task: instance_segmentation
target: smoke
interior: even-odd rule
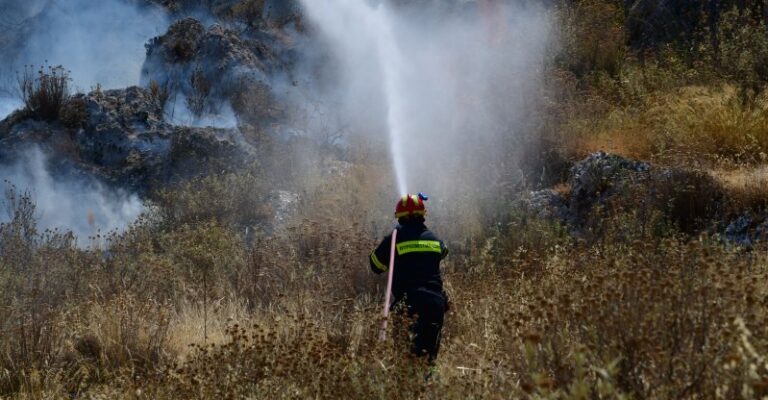
[[[0,21],[0,26],[5,32],[0,35],[0,49],[5,55],[0,74],[0,79],[6,92],[13,89],[7,85],[15,83],[15,73],[23,69],[24,65],[61,65],[71,71],[72,84],[81,91],[87,91],[98,84],[106,89],[123,87],[139,84],[140,73],[145,54],[144,44],[151,38],[163,32],[169,24],[163,11],[152,7],[140,7],[125,0],[32,0],[0,0],[0,7],[4,14]],[[8,114],[4,111],[14,105],[0,98],[0,119]]]
[[[0,119],[3,119],[15,110],[20,108],[24,105],[20,99],[8,96],[0,96]]]
[[[336,63],[335,75],[323,77],[333,81],[315,83],[324,96],[334,100],[333,110],[353,134],[365,132],[376,138],[384,138],[395,172],[399,192],[425,191],[441,198],[460,195],[467,197],[493,190],[502,185],[512,160],[527,149],[521,148],[523,130],[530,126],[541,83],[541,75],[550,38],[550,19],[545,9],[533,5],[502,0],[419,2],[340,0],[302,0],[303,5],[314,29],[320,32]]]
[[[89,237],[97,234],[125,230],[144,210],[144,206],[140,199],[135,195],[107,188],[92,178],[54,176],[50,174],[47,156],[38,148],[34,147],[22,153],[15,164],[0,166],[0,176],[18,192],[29,192],[36,206],[36,219],[40,230],[57,228],[61,231],[71,231],[77,236],[77,244],[82,247],[88,246],[90,242]],[[0,223],[9,221],[11,216],[8,212],[0,215]],[[1,204],[7,209],[9,204]]]
[[[237,117],[229,102],[225,100],[220,100],[220,104],[216,110],[212,110],[207,107],[203,111],[201,115],[196,115],[191,111],[187,105],[187,99],[182,93],[176,93],[165,107],[164,114],[167,121],[173,124],[201,128],[210,127],[224,129],[233,129],[237,128],[238,122]]]

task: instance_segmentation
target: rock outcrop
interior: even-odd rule
[[[648,163],[630,160],[616,155],[608,154],[604,152],[596,152],[574,165],[570,170],[568,184],[570,188],[570,194],[568,212],[572,223],[581,224],[595,205],[604,204],[610,198],[619,193],[626,191],[628,187],[639,180],[647,179],[651,167]]]
[[[724,232],[723,236],[728,242],[745,247],[751,247],[760,242],[768,241],[768,215],[762,215],[756,216],[749,213],[745,213],[732,220],[727,226]]]
[[[567,184],[569,189],[568,193],[564,194],[548,189],[533,192],[526,198],[529,205],[540,217],[553,218],[575,227],[582,226],[595,206],[605,204],[608,200],[625,191],[635,182],[648,178],[650,167],[649,163],[635,161],[603,152],[597,152],[576,163],[570,169]]]
[[[663,168],[653,168],[646,162],[632,160],[598,151],[571,166],[565,190],[558,191],[547,189],[530,193],[526,199],[527,207],[541,217],[557,220],[568,226],[573,233],[578,233],[592,220],[606,217],[599,210],[640,210],[647,216],[656,213],[664,216],[682,231],[691,233],[710,227],[712,223],[724,217],[722,189],[710,176],[702,172]]]
[[[216,24],[207,29],[199,20],[186,18],[173,24],[164,35],[154,38],[147,44],[147,57],[142,70],[142,84],[149,87],[152,82],[170,93],[171,97],[184,96],[186,104],[193,114],[216,113],[224,106],[231,106],[240,120],[249,124],[266,126],[278,120],[281,116],[282,107],[275,98],[270,86],[273,76],[287,74],[291,51],[289,42],[286,38],[263,31],[239,32]]]
[[[17,111],[0,123],[0,162],[9,162],[28,146],[38,146],[46,150],[53,159],[69,163],[81,170],[91,172],[105,181],[141,192],[151,187],[211,171],[219,171],[237,168],[239,163],[252,158],[254,150],[242,140],[238,130],[182,127],[170,124],[164,120],[161,101],[151,90],[138,87],[123,89],[99,91],[74,96],[64,106],[60,120],[49,122],[35,120],[21,111]]]

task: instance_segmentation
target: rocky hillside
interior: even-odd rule
[[[38,120],[24,111],[17,111],[0,123],[0,159],[8,161],[30,146],[41,146],[58,163],[65,163],[94,174],[112,184],[142,192],[176,181],[212,171],[223,171],[235,169],[254,155],[253,147],[244,142],[239,132],[233,129],[197,128],[172,125],[166,121],[160,101],[151,90],[139,87],[104,91],[75,95],[65,102],[59,119],[51,121]]]
[[[296,7],[288,2],[266,2],[260,6],[257,22],[246,28],[230,18],[222,20],[222,24],[205,25],[199,20],[186,16],[171,24],[166,33],[147,41],[140,86],[109,90],[96,89],[86,94],[73,94],[68,71],[52,67],[40,73],[50,74],[57,71],[62,77],[61,93],[41,99],[53,103],[53,112],[44,113],[30,106],[13,113],[0,123],[0,164],[12,163],[24,149],[36,145],[50,155],[52,164],[72,167],[79,173],[93,174],[105,182],[144,194],[171,183],[212,172],[220,173],[235,170],[257,159],[259,141],[286,118],[285,106],[276,97],[270,85],[278,76],[290,81],[291,60],[295,57],[290,37],[282,28],[295,17]],[[181,2],[160,2],[173,15],[182,15],[202,5]],[[27,78],[31,96],[42,90],[39,79],[44,76],[31,73]],[[43,13],[24,16],[30,28],[47,18],[43,7]],[[219,7],[234,7],[236,2],[222,2]],[[13,43],[4,49],[11,54]]]

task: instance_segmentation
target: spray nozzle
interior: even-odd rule
[[[422,192],[420,192],[419,191],[418,196],[422,201],[426,201],[430,198],[427,195]]]

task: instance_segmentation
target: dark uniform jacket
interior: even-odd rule
[[[411,222],[397,227],[395,258],[392,291],[394,299],[393,304],[397,304],[408,292],[425,289],[436,294],[444,297],[442,282],[439,265],[441,260],[447,255],[448,251],[444,243],[439,239],[421,222]],[[370,264],[372,271],[378,274],[388,271],[392,234],[386,236],[376,249],[370,255]]]

